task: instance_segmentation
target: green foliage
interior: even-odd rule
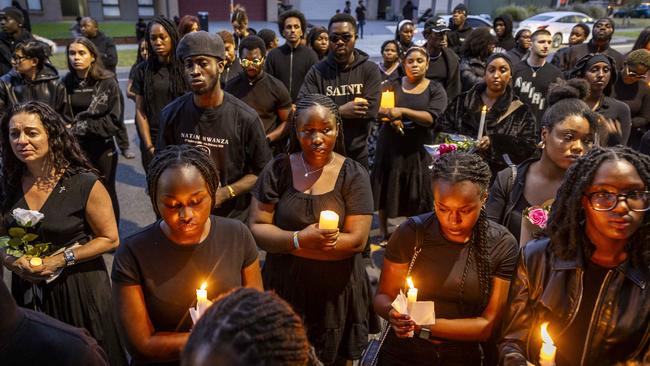
[[[497,9],[495,12],[495,16],[500,16],[506,14],[510,15],[514,21],[521,21],[529,17],[529,11],[524,7],[516,5],[509,5]]]
[[[33,23],[32,26],[33,33],[52,40],[59,39],[68,39],[73,38],[70,29],[74,22],[75,21],[60,21],[58,22],[49,22]],[[112,37],[122,37],[135,36],[135,22],[117,21],[105,21],[100,23],[99,30]]]
[[[44,256],[48,251],[51,243],[31,243],[40,237],[36,234],[27,232],[24,228],[18,227],[12,227],[8,230],[9,236],[0,236],[0,248],[5,248],[6,253],[15,257],[20,257],[24,255],[39,256]]]

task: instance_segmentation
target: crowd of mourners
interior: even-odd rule
[[[77,36],[65,48],[68,71],[62,76],[50,62],[51,48],[31,35],[21,10],[10,6],[0,11],[0,232],[14,239],[0,239],[2,263],[11,273],[11,288],[0,284],[0,363],[10,365],[345,365],[364,357],[364,365],[547,365],[549,343],[539,333],[547,322],[554,365],[640,365],[650,357],[650,215],[650,95],[650,29],[642,31],[631,52],[622,55],[610,46],[616,24],[609,18],[574,25],[568,47],[552,52],[552,35],[546,29],[513,31],[513,20],[507,15],[495,17],[492,28],[469,28],[465,4],[455,7],[449,24],[437,16],[425,21],[423,46],[413,42],[417,23],[407,17],[396,25],[395,37],[382,43],[380,63],[354,46],[367,9],[360,0],[353,18],[350,5],[330,19],[327,27],[310,27],[301,11],[288,10],[278,17],[279,42],[274,29],[251,30],[245,8],[235,7],[230,18],[234,31],[201,32],[197,17],[185,16],[177,21],[159,15],[138,24],[138,61],[131,69],[126,96],[134,101],[139,148],[156,222],[127,237],[118,237],[120,210],[115,185],[118,154],[134,159],[124,122],[124,100],[116,78],[116,46],[91,17],[79,19]],[[407,277],[414,279],[418,301],[434,301],[435,323],[419,324],[392,302],[407,289]],[[50,243],[46,255],[11,255],[20,241]],[[44,217],[35,225],[22,225],[15,210],[38,210]],[[204,289],[213,303],[196,322],[191,313]],[[530,210],[547,207],[538,233],[529,233]],[[380,278],[373,284],[367,270],[375,253],[383,253]],[[321,228],[321,211],[338,213],[337,224]],[[374,212],[378,212],[379,238],[369,239]],[[409,217],[391,233],[388,218]],[[102,255],[114,253],[112,268],[107,268]]]

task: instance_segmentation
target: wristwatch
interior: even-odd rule
[[[418,332],[417,336],[422,339],[427,340],[429,340],[431,336],[431,332],[428,328],[424,328],[424,327]]]
[[[65,249],[63,253],[65,264],[66,267],[73,265],[76,263],[76,258],[74,253],[72,249],[70,248],[66,249]]]

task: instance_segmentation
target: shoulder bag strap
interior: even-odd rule
[[[504,114],[500,116],[496,122],[496,124],[500,123],[502,121],[515,111],[524,104],[519,100],[515,100],[510,103],[510,104],[508,108]]]

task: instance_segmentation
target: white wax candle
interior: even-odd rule
[[[338,229],[339,218],[338,214],[333,211],[325,210],[320,213],[319,225],[318,223],[319,229]]]
[[[414,285],[411,277],[407,277],[407,281],[409,288],[407,292],[407,299],[408,303],[412,303],[417,302],[417,299],[418,289],[414,287]]]
[[[43,263],[42,258],[38,257],[32,257],[29,262],[30,264],[30,266],[35,267],[41,266]]]
[[[543,341],[539,356],[539,362],[540,366],[555,366],[555,358],[557,349],[554,344],[547,330],[548,322],[546,322],[541,325],[541,336]]]
[[[197,301],[196,305],[196,309],[199,313],[201,315],[209,306],[209,302],[207,298],[207,283],[203,282],[200,288],[196,290]]]
[[[483,136],[485,124],[485,120],[487,111],[487,106],[484,105],[482,108],[481,114],[477,140],[479,140],[480,141]]]

